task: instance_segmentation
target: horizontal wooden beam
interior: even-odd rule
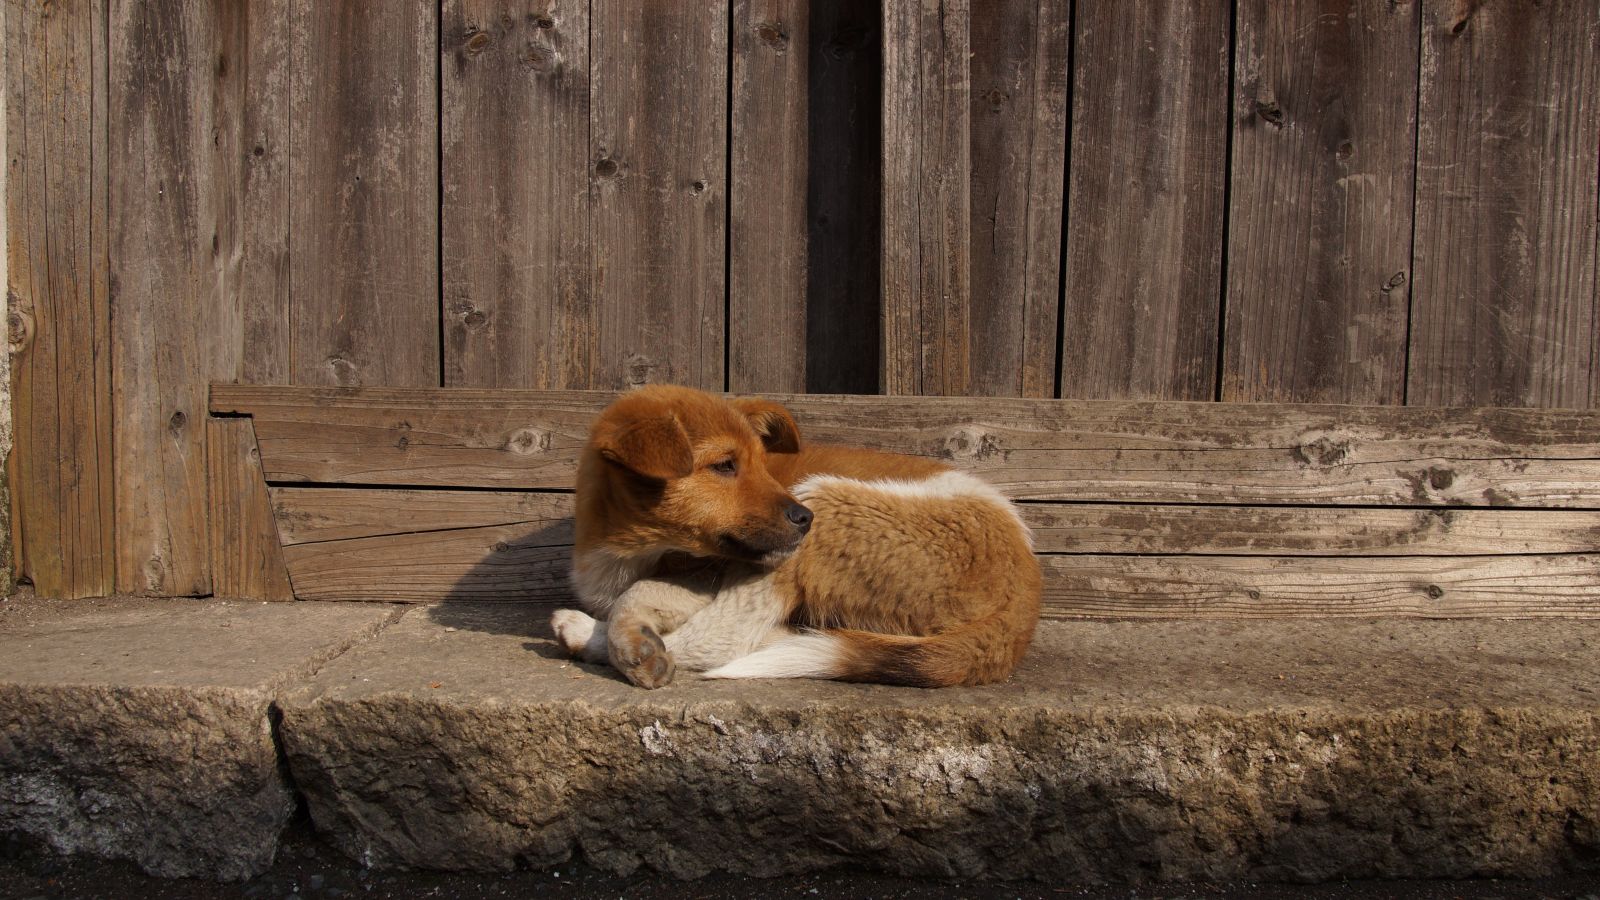
[[[1528,409],[1447,409],[1371,406],[770,395],[792,408],[808,440],[869,446],[943,459],[982,475],[1019,500],[1277,505],[1462,506],[1600,509],[1600,411]],[[213,385],[212,412],[252,415],[269,482],[451,487],[570,488],[589,422],[616,394],[608,392],[417,389],[327,389],[296,387]]]
[[[309,543],[491,527],[522,528],[529,532],[566,520],[573,516],[574,506],[572,493],[291,487],[274,487],[269,490],[284,546]],[[564,533],[567,544],[572,540],[570,528]]]
[[[1318,615],[1474,616],[1479,615],[1600,615],[1600,511],[1352,509],[1029,503],[1022,506],[1044,564],[1047,615],[1131,617]],[[570,603],[571,493],[276,487],[271,492],[297,596],[306,599],[405,601],[506,600]]]
[[[1026,504],[1021,506],[1023,516],[1033,530],[1037,552],[1053,554],[1182,554],[1270,557],[1309,556],[1367,557],[1428,556],[1482,556],[1600,552],[1600,511],[1568,510],[1337,508],[1260,506],[1193,506],[1158,504]]]
[[[1285,557],[1054,556],[1045,558],[1044,601],[1046,617],[1184,618],[1371,617],[1454,618],[1600,617],[1600,555],[1540,555],[1536,556],[1351,558]]]

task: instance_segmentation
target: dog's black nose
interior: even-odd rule
[[[813,512],[808,508],[799,504],[790,504],[786,510],[786,519],[803,533],[807,532],[813,520]]]

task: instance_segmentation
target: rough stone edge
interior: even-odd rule
[[[60,853],[130,860],[149,874],[165,877],[208,877],[228,881],[244,880],[270,867],[282,832],[297,807],[298,797],[282,774],[281,755],[269,725],[270,694],[252,689],[156,686],[40,685],[14,684],[0,689],[7,710],[0,717],[0,830],[28,835]]]
[[[0,694],[12,693],[6,713],[21,718],[21,698],[50,697],[49,714],[36,709],[35,722],[47,720],[57,725],[29,733],[26,720],[14,732],[0,719],[0,831],[26,835],[58,852],[132,861],[148,874],[161,877],[197,877],[243,881],[269,869],[302,796],[290,772],[279,729],[282,696],[308,684],[324,666],[382,633],[416,607],[399,607],[279,673],[257,688],[86,685],[52,686],[2,685]],[[238,764],[247,751],[225,761],[223,786],[238,789],[219,793],[214,779],[197,792],[189,791],[191,773],[184,766],[164,770],[159,763],[193,758],[193,754],[152,752],[169,731],[149,728],[143,740],[138,726],[151,724],[144,713],[119,722],[118,713],[151,706],[163,712],[188,709],[168,724],[176,728],[199,715],[237,712],[226,745],[238,749],[249,740],[238,728],[246,726],[259,738],[253,763]],[[168,793],[173,802],[164,803],[143,793],[151,787],[146,779],[109,778],[103,760],[150,757],[156,783],[171,775],[182,785]],[[50,760],[75,751],[50,744],[74,729],[61,727],[63,716],[83,707],[95,708],[93,720],[65,739],[68,747],[92,743],[111,751],[95,758],[50,767]],[[256,838],[219,851],[211,842],[246,814],[256,817]],[[120,807],[126,821],[122,827],[93,821]],[[178,822],[179,833],[150,826],[165,821]],[[219,795],[232,803],[223,810],[213,809]],[[248,783],[252,772],[260,781]]]
[[[352,858],[372,867],[494,871],[554,865],[579,854],[599,868],[623,874],[642,867],[689,879],[717,871],[768,877],[849,865],[900,875],[1093,882],[1256,879],[1307,882],[1367,877],[1526,877],[1600,868],[1600,714],[1535,708],[1383,711],[1369,715],[1303,710],[1240,713],[1215,710],[998,710],[976,717],[923,710],[767,709],[725,702],[611,710],[575,703],[468,706],[390,694],[354,702],[304,697],[285,711],[282,745],[317,830]]]

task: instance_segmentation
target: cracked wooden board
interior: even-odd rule
[[[945,459],[980,474],[1019,500],[1269,505],[1486,506],[1600,509],[1600,412],[1526,409],[1449,409],[1299,404],[1243,404],[771,395],[791,407],[809,440],[870,446]],[[215,385],[212,412],[252,415],[269,482],[568,490],[590,420],[615,393],[373,389],[356,390]]]
[[[1270,507],[1026,503],[1021,506],[1045,566],[1048,614],[1056,616],[1218,616],[1282,614],[1499,614],[1508,609],[1545,610],[1544,592],[1553,592],[1556,610],[1575,615],[1600,612],[1600,602],[1584,601],[1583,589],[1597,578],[1593,554],[1600,552],[1600,512],[1572,511]],[[489,599],[568,603],[573,496],[569,493],[302,487],[274,487],[271,492],[288,565],[301,599],[436,601],[455,599]],[[1453,584],[1449,602],[1422,602],[1415,594],[1440,581]],[[1507,593],[1509,584],[1524,584],[1529,594],[1520,604]]]

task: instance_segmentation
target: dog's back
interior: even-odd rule
[[[791,622],[819,630],[780,640],[751,655],[708,673],[710,677],[821,677],[929,687],[993,682],[1005,678],[1020,661],[1032,637],[1040,606],[1040,574],[1027,530],[1008,501],[984,481],[960,472],[944,471],[929,479],[868,481],[819,475],[797,485],[793,493],[815,513],[813,529],[795,556],[771,575],[792,602]]]

